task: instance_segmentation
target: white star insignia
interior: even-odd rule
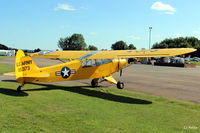
[[[63,75],[65,78],[66,75],[69,76],[69,69],[68,71],[65,67],[64,71],[61,72],[65,75]]]

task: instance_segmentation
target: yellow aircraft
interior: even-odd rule
[[[73,80],[88,79],[92,79],[91,84],[93,87],[97,86],[99,82],[106,81],[117,85],[117,88],[122,89],[124,88],[124,83],[121,81],[116,81],[112,76],[113,73],[120,71],[121,76],[121,70],[126,66],[127,62],[126,58],[149,57],[167,57],[185,54],[196,51],[196,49],[190,48],[180,48],[178,49],[163,49],[141,50],[127,50],[105,51],[63,51],[45,52],[41,52],[33,54],[29,56],[25,56],[24,52],[19,49],[16,55],[15,68],[16,79],[21,85],[17,89],[17,91],[21,91],[22,86],[27,83],[43,82],[62,81]],[[64,62],[66,63],[45,67],[39,69],[30,57],[48,58],[61,59],[69,59],[69,62]]]

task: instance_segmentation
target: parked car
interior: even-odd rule
[[[192,59],[190,58],[184,58],[185,61],[190,61]]]
[[[192,60],[195,61],[199,62],[200,60],[200,58],[196,58]]]
[[[128,58],[128,64],[133,63],[131,62],[136,62],[137,61],[136,58]]]
[[[193,57],[192,61],[198,61],[196,62],[200,61],[200,58],[198,57]]]

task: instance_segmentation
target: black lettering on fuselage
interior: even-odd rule
[[[23,66],[25,67],[20,67],[18,68],[18,72],[27,71],[31,70],[30,69],[30,66]]]
[[[24,65],[28,65],[32,64],[32,60],[27,60],[29,61],[17,62],[16,65],[17,67],[24,66]]]
[[[17,62],[16,65],[18,68],[18,72],[27,71],[31,70],[30,69],[30,66],[28,66],[32,64],[32,60],[27,60],[29,61]]]

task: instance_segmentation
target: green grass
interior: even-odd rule
[[[2,59],[9,58],[11,56],[0,56],[0,61]]]
[[[192,61],[188,61],[185,63],[195,64],[199,66],[200,66],[200,62]]]
[[[0,62],[0,74],[6,73],[9,72],[14,72],[14,66],[9,65],[5,64],[1,64]],[[9,58],[9,56],[0,56],[0,61],[2,59]]]
[[[200,105],[171,99],[167,99],[156,96],[147,95],[139,93],[124,91],[126,90],[119,90],[115,88],[110,88],[100,87],[96,88],[84,87],[77,87],[46,85],[36,84],[38,85],[28,84],[23,87],[24,92],[18,93],[15,91],[19,84],[11,81],[0,82],[0,131],[7,133],[21,133],[25,132],[34,133],[43,132],[48,133],[67,133],[65,132],[74,133],[105,133],[103,132],[112,133],[137,133],[163,133],[186,132],[200,132]],[[199,128],[197,129],[183,129],[191,126]]]
[[[14,66],[5,64],[1,64],[0,62],[0,74],[1,74],[9,72],[14,72],[15,70],[14,71]]]

